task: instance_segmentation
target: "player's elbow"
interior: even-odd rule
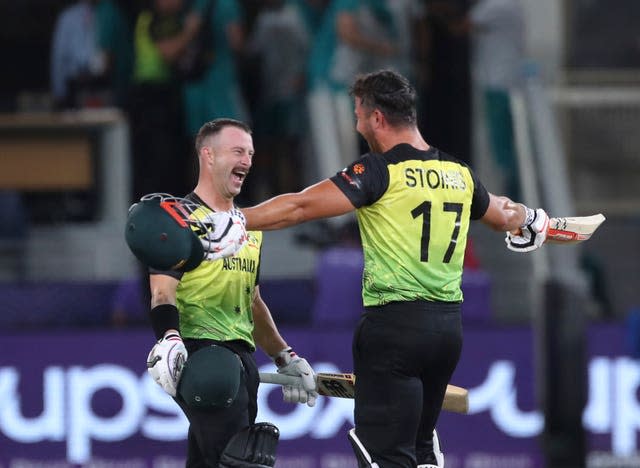
[[[175,305],[175,299],[174,295],[170,294],[166,291],[159,288],[151,289],[151,306],[154,307],[165,304],[171,304]]]

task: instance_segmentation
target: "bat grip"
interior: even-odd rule
[[[301,377],[286,375],[275,373],[260,373],[260,379],[261,383],[266,383],[277,384],[285,386],[302,386],[302,381]]]

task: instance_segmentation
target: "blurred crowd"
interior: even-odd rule
[[[132,202],[147,193],[160,191],[183,195],[191,190],[197,177],[193,138],[202,123],[222,116],[246,120],[253,128],[256,153],[251,171],[236,202],[249,206],[279,193],[295,191],[337,172],[367,149],[354,130],[353,104],[347,90],[355,74],[391,67],[408,77],[418,90],[418,126],[428,142],[470,164],[478,173],[479,162],[471,157],[478,154],[476,127],[483,130],[491,165],[483,182],[496,191],[521,200],[508,92],[519,86],[526,52],[523,0],[59,0],[50,42],[50,92],[57,110],[118,107],[129,119],[131,142]],[[320,225],[297,234],[297,239],[329,251],[331,247],[346,248],[356,236],[347,222],[333,226]],[[0,238],[23,237],[27,226],[19,193],[0,192],[7,220]],[[134,293],[139,294],[139,285],[123,284],[113,307],[115,323]],[[467,253],[467,267],[480,267],[472,251]]]
[[[277,193],[296,190],[339,170],[364,150],[354,130],[354,116],[347,86],[357,73],[390,67],[409,77],[419,91],[421,129],[432,144],[471,163],[471,83],[470,16],[477,3],[518,4],[518,0],[267,0],[83,0],[72,2],[58,14],[51,43],[51,88],[56,108],[116,106],[124,110],[130,119],[132,156],[133,200],[148,192],[161,191],[184,195],[193,186],[195,166],[192,138],[203,122],[219,117],[231,117],[249,122],[254,130],[255,163],[239,203],[253,203]]]
[[[354,130],[353,102],[347,90],[356,74],[384,68],[395,69],[409,78],[419,91],[419,128],[429,143],[471,164],[472,75],[483,75],[474,65],[474,43],[482,44],[481,37],[516,16],[515,34],[523,35],[519,0],[73,0],[58,12],[51,40],[50,71],[51,91],[57,110],[118,106],[129,118],[131,142],[132,202],[144,194],[158,191],[184,195],[191,190],[197,175],[193,138],[203,122],[224,116],[247,121],[253,127],[256,152],[253,167],[237,201],[240,205],[257,203],[275,194],[297,190],[339,171],[367,149]],[[112,310],[115,324],[131,321],[131,304],[146,304],[135,296],[141,293],[139,278],[121,284]],[[342,258],[349,245],[343,238],[356,239],[346,223],[335,237],[328,231],[306,240],[321,246],[333,238]],[[506,47],[520,47],[522,41],[499,38],[492,47],[497,54]],[[496,60],[483,70],[509,74]],[[361,264],[357,263],[353,278],[360,282]],[[471,252],[466,263],[477,261]],[[516,74],[518,65],[508,64]]]

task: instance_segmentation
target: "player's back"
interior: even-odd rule
[[[376,305],[399,300],[416,300],[420,299],[453,302],[463,300],[460,287],[463,262],[474,190],[474,179],[469,168],[458,160],[434,148],[424,152],[404,143],[381,155],[370,155],[375,164],[381,166],[378,170],[383,179],[386,171],[387,182],[378,187],[375,202],[357,209],[357,214],[361,230],[365,257],[364,288],[363,293],[365,305]]]

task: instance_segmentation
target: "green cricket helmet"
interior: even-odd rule
[[[211,224],[206,222],[205,212],[200,204],[189,200],[162,193],[154,193],[143,196],[138,203],[133,204],[129,210],[125,230],[125,239],[131,251],[143,264],[158,270],[172,270],[186,272],[194,269],[203,261],[205,252],[199,235],[203,235],[211,229]]]
[[[179,397],[189,406],[202,410],[224,407],[229,407],[235,401],[240,385],[243,366],[239,356],[225,346],[211,345],[200,349],[190,355],[184,365],[177,390]]]

